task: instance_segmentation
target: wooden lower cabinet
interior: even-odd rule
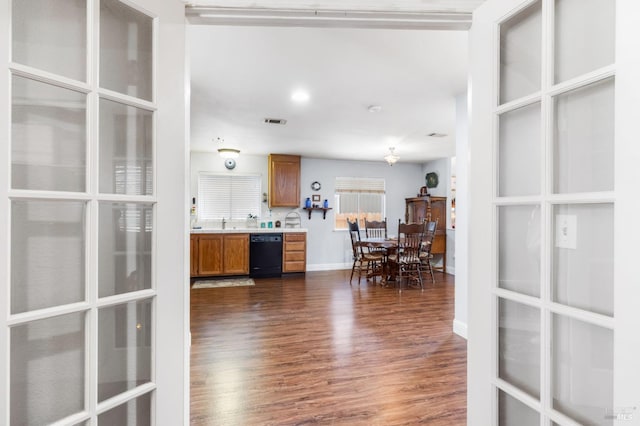
[[[191,235],[190,240],[190,276],[196,276],[198,269],[198,235]]]
[[[249,273],[249,234],[198,234],[196,235],[191,235],[191,276],[241,275],[245,275]]]
[[[296,272],[306,272],[306,233],[284,233],[283,254],[283,273]]]
[[[243,275],[249,273],[249,234],[224,234],[223,251],[223,275]]]

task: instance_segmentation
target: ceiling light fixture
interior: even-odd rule
[[[389,153],[384,156],[384,160],[391,166],[396,163],[399,159],[400,157],[394,153],[395,148],[394,147],[390,147],[389,149]]]
[[[228,148],[220,148],[219,147],[218,152],[221,157],[226,159],[231,158],[236,158],[238,157],[240,152],[238,149]]]
[[[373,113],[377,113],[381,111],[382,109],[383,108],[379,105],[371,105],[367,108],[369,112]]]

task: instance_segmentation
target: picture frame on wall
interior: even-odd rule
[[[315,201],[319,202],[321,199],[321,198],[320,194],[313,194],[312,197],[312,201],[317,202]]]

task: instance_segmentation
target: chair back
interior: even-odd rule
[[[360,240],[359,227],[357,217],[354,222],[350,222],[348,217],[347,220],[349,231],[354,259],[360,257],[362,247],[359,244]]]
[[[420,263],[420,255],[425,237],[425,233],[426,225],[422,223],[414,224],[405,224],[400,222],[398,229],[398,257],[399,263]]]
[[[425,229],[426,229],[422,252],[427,254],[431,254],[431,249],[436,232],[437,228],[437,218],[436,221],[425,222]]]
[[[425,226],[427,235],[432,234],[430,235],[435,235],[435,233],[437,229],[438,219],[434,220],[436,221],[428,221]]]
[[[365,217],[365,232],[367,238],[387,238],[387,224],[386,217],[384,221],[368,221]]]

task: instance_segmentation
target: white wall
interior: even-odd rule
[[[331,206],[333,200],[335,177],[379,177],[385,179],[386,187],[386,213],[389,234],[397,234],[397,225],[400,218],[404,222],[405,210],[405,198],[414,196],[419,192],[419,188],[425,184],[420,164],[397,163],[392,167],[383,162],[343,161],[303,158],[302,162],[301,183],[301,201],[312,194],[310,186],[313,181],[318,181],[322,184],[322,188],[319,192],[322,200],[328,198]],[[334,231],[333,213],[331,210],[324,221],[320,213],[314,212],[310,221],[307,216],[303,216],[302,226],[309,229],[307,246],[308,270],[317,270],[334,269],[338,267],[350,268],[352,264],[351,244],[346,231]]]
[[[390,234],[396,234],[398,219],[404,220],[405,210],[405,198],[415,196],[424,184],[424,175],[421,164],[397,163],[393,166],[389,166],[384,162],[370,162],[316,159],[303,157],[301,161],[301,207],[305,198],[315,194],[320,194],[322,200],[327,199],[333,208],[335,177],[377,177],[384,178],[386,183],[386,213]],[[324,221],[320,212],[313,212],[310,220],[307,212],[301,209],[278,208],[271,212],[273,220],[283,220],[288,212],[295,210],[300,213],[302,220],[302,227],[308,229],[307,253],[307,270],[326,270],[348,268],[352,265],[350,241],[346,231],[335,231],[333,210],[328,212]],[[263,192],[268,192],[268,163],[267,156],[240,155],[235,169],[230,171],[225,168],[222,160],[217,153],[191,152],[191,197],[197,196],[197,178],[199,172],[236,173],[256,173],[261,175]],[[322,186],[321,191],[313,192],[309,186],[315,181],[319,181]],[[263,218],[269,214],[267,204],[263,203]],[[204,225],[218,226],[221,224],[205,224]]]

